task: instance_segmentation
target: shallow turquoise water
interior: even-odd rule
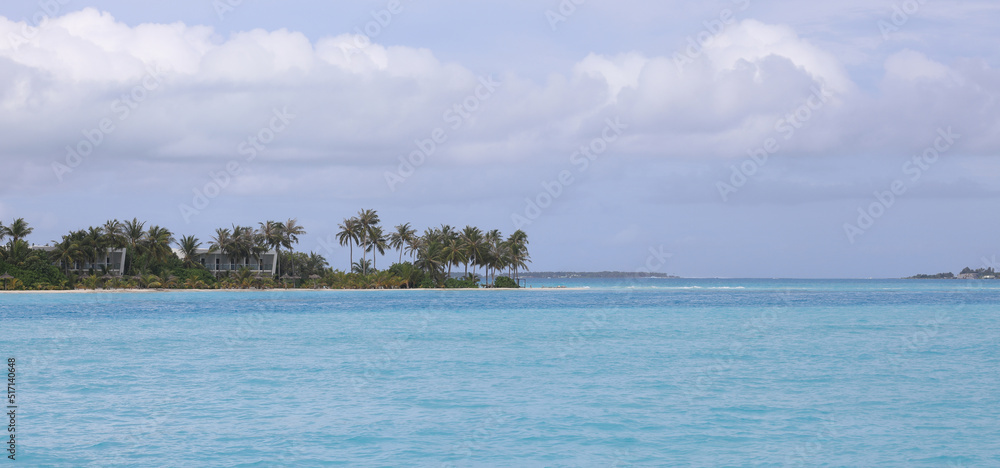
[[[933,281],[699,280],[530,280],[531,285],[590,286],[582,291],[479,292],[353,291],[235,293],[231,292],[0,296],[3,357],[17,357],[18,463],[30,466],[1000,466],[1000,282]]]

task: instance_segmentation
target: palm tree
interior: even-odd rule
[[[233,225],[232,232],[232,249],[234,256],[229,257],[231,261],[243,260],[243,267],[248,265],[251,258],[259,259],[260,255],[267,251],[267,247],[263,235],[255,231],[252,227],[246,226]]]
[[[400,263],[392,268],[402,281],[400,286],[404,286],[407,288],[411,288],[416,285],[414,279],[419,271],[412,263],[406,262],[408,263]]]
[[[141,253],[142,241],[145,236],[145,232],[144,228],[145,222],[140,222],[135,218],[131,221],[126,221],[122,227],[122,234],[124,237],[124,245],[128,248],[126,258],[129,263],[127,267],[128,273],[131,274],[131,265],[135,258]]]
[[[491,272],[498,268],[500,263],[500,245],[502,241],[502,235],[499,230],[495,229],[487,232],[484,236],[485,245],[483,263],[486,268],[487,282],[492,284],[489,277]]]
[[[210,244],[209,252],[213,253],[217,252],[221,254],[231,261],[234,257],[236,253],[236,246],[231,231],[226,228],[218,228],[215,232],[215,236],[211,239]],[[215,274],[219,274],[217,270]]]
[[[144,227],[145,222],[140,222],[135,218],[131,221],[124,222],[123,230],[127,246],[136,251],[145,235]]]
[[[369,249],[369,245],[371,238],[372,229],[378,225],[380,221],[379,217],[376,211],[371,209],[364,209],[359,212],[357,217],[358,223],[358,232],[359,244],[362,248],[363,256],[364,260],[366,257],[366,253]]]
[[[118,220],[108,220],[102,227],[109,248],[120,249],[125,247],[124,227]]]
[[[172,232],[166,228],[158,226],[151,226],[148,231],[143,241],[146,250],[151,258],[159,262],[164,262],[173,253],[170,247],[175,241]]]
[[[396,231],[391,234],[389,238],[389,244],[391,248],[399,250],[399,263],[402,263],[402,258],[404,247],[408,247],[412,245],[416,231],[412,229],[410,223],[395,226]]]
[[[259,232],[267,246],[276,251],[278,270],[276,271],[276,275],[280,275],[280,250],[284,241],[283,232],[286,226],[282,223],[273,221],[260,222]]]
[[[70,269],[74,264],[86,258],[86,253],[81,242],[84,236],[84,231],[77,231],[63,236],[62,241],[56,244],[56,248],[53,254],[53,258],[57,260],[63,267],[64,272],[68,277]]]
[[[286,221],[282,226],[281,231],[281,245],[291,251],[294,245],[298,244],[299,240],[299,236],[307,234],[302,226],[298,224],[297,219],[291,218]],[[294,266],[292,272],[294,276]]]
[[[353,247],[355,244],[361,242],[357,234],[359,230],[358,228],[359,222],[357,218],[350,218],[345,220],[338,226],[340,230],[337,234],[338,241],[341,246],[349,245],[350,251],[350,262],[353,266]]]
[[[439,230],[439,235],[442,239],[446,241],[458,238],[458,233],[454,231],[454,230],[451,226],[446,224],[442,224],[441,228]]]
[[[197,261],[197,249],[201,246],[201,242],[194,236],[183,236],[178,242],[178,246],[180,249],[183,256],[183,260],[185,268],[193,268],[201,265]]]
[[[3,224],[4,223],[0,222],[0,241],[1,243],[6,236],[6,229]],[[4,247],[0,244],[0,259],[3,259],[5,256],[5,251]]]
[[[309,256],[305,260],[303,264],[303,270],[300,274],[304,275],[308,274],[311,275],[315,274],[321,276],[329,265],[326,259],[320,255],[319,255],[314,252],[310,252]]]
[[[516,282],[519,279],[517,274],[519,268],[528,269],[526,264],[530,262],[530,255],[528,254],[527,247],[528,242],[526,233],[521,230],[517,230],[506,240],[509,265],[513,270],[513,278]]]
[[[461,235],[461,242],[465,257],[465,275],[468,276],[468,267],[470,262],[476,267],[482,261],[484,246],[482,232],[478,227],[466,226]]]
[[[33,228],[29,227],[28,223],[22,218],[18,218],[9,226],[1,228],[4,236],[12,238],[11,245],[16,244],[25,238],[33,232]]]
[[[381,227],[376,225],[371,228],[369,232],[369,241],[370,243],[368,249],[373,252],[373,256],[372,261],[373,265],[373,269],[377,269],[377,266],[375,252],[383,256],[388,245],[385,236]]]
[[[370,260],[362,259],[352,265],[352,272],[357,273],[363,275],[367,275],[368,270],[372,268]]]
[[[443,282],[445,261],[443,255],[443,245],[440,240],[440,231],[436,229],[426,229],[424,235],[414,241],[413,245],[416,250],[415,261],[415,266],[423,271],[431,277],[435,282],[439,284]]]
[[[410,254],[412,260],[416,261],[416,256],[425,242],[425,239],[421,236],[414,236],[406,247],[406,253]]]
[[[84,233],[82,241],[86,259],[91,263],[91,267],[96,266],[100,259],[106,255],[107,251],[107,241],[101,228],[90,227],[87,231],[80,231]]]
[[[458,239],[450,239],[445,242],[442,251],[442,256],[448,267],[448,278],[451,278],[451,270],[452,266],[464,262],[467,258],[460,242]]]

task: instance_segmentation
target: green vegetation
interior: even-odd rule
[[[910,277],[904,279],[954,279],[955,275],[949,271],[945,273],[940,273],[932,275],[924,274],[920,274]]]
[[[350,263],[346,271],[332,269],[324,257],[316,253],[295,252],[294,248],[306,231],[296,220],[260,222],[257,228],[237,225],[216,229],[211,239],[205,243],[193,235],[176,237],[169,229],[134,218],[130,221],[111,220],[100,226],[68,232],[50,249],[31,248],[25,239],[34,231],[24,219],[17,219],[9,226],[0,225],[0,241],[10,240],[0,248],[0,288],[17,290],[158,288],[167,289],[257,289],[280,288],[380,289],[411,288],[469,288],[490,287],[492,277],[499,287],[517,287],[517,278],[530,264],[527,234],[519,230],[504,239],[498,230],[484,231],[470,225],[459,231],[447,225],[426,229],[421,236],[409,223],[397,225],[387,234],[376,210],[361,210],[357,215],[344,220],[337,235],[338,242],[349,249]],[[209,253],[223,254],[236,266],[235,270],[212,272],[200,263],[206,247]],[[271,251],[278,257],[275,275],[263,275],[248,266],[260,265],[263,255]],[[121,249],[126,252],[123,272],[106,260],[108,252]],[[392,259],[394,249],[399,261],[382,270],[377,269],[379,257],[388,253]],[[355,262],[355,246],[361,256]]]
[[[375,251],[382,255],[388,249],[398,250],[399,262],[388,270],[402,287],[479,287],[475,270],[482,269],[487,282],[499,272],[506,270],[516,278],[520,270],[526,270],[530,259],[527,248],[528,242],[526,233],[518,229],[505,240],[497,229],[485,232],[476,227],[468,226],[459,232],[449,225],[427,229],[419,237],[409,223],[397,225],[387,237],[380,225],[381,219],[374,210],[362,210],[356,216],[346,219],[340,224],[337,239],[341,246],[347,246],[350,250],[351,273],[365,277],[377,270]],[[453,267],[463,266],[464,276],[461,280],[452,277]],[[361,253],[361,258],[354,262],[354,247]],[[412,262],[403,263],[403,256],[408,254]],[[464,286],[448,286],[460,283]],[[369,262],[368,253],[373,256]]]
[[[5,239],[11,239],[6,244],[0,247],[0,289],[8,290],[25,289],[40,290],[65,288],[68,282],[65,276],[51,262],[49,256],[42,252],[31,249],[25,238],[34,231],[22,217],[16,220],[9,226],[5,226],[0,222],[0,243]]]
[[[495,287],[500,288],[519,288],[518,283],[514,280],[506,276],[502,276],[497,279],[495,283]]]
[[[957,276],[950,272],[934,274],[935,275],[921,274],[905,278],[906,279],[997,279],[997,274],[993,268],[980,268],[974,270],[966,266]]]

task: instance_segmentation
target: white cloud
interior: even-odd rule
[[[635,52],[608,58],[594,54],[589,55],[577,64],[574,71],[579,74],[594,77],[599,77],[605,80],[609,89],[609,102],[615,102],[621,90],[627,87],[634,89],[638,87],[640,74],[648,62],[646,58]]]
[[[804,70],[815,80],[839,94],[845,94],[853,91],[854,85],[843,67],[834,56],[814,46],[807,41],[799,37],[793,29],[787,26],[765,24],[755,20],[744,20],[740,24],[728,29],[706,47],[706,53],[718,70],[737,70],[742,62],[759,62],[770,56],[777,56],[787,59],[796,66]]]
[[[105,118],[113,119],[116,129],[73,176],[112,167],[125,171],[134,162],[197,165],[201,173],[238,156],[238,145],[266,125],[273,109],[288,107],[297,118],[254,163],[285,176],[307,168],[348,187],[358,181],[334,179],[353,167],[368,175],[398,166],[398,158],[414,150],[416,140],[428,138],[434,128],[448,129],[448,141],[437,149],[426,170],[444,162],[473,166],[509,162],[523,164],[525,174],[566,162],[572,150],[598,136],[607,117],[619,117],[630,126],[623,139],[612,145],[614,157],[691,157],[728,162],[775,133],[775,123],[802,105],[816,87],[824,87],[837,97],[802,129],[810,135],[782,145],[786,154],[839,154],[911,144],[913,133],[930,134],[942,123],[932,119],[914,122],[911,109],[925,105],[944,106],[949,100],[990,102],[977,117],[955,113],[952,126],[976,117],[979,127],[996,128],[996,101],[978,99],[997,88],[995,73],[944,66],[913,50],[896,53],[885,62],[885,81],[930,80],[931,92],[896,86],[872,97],[860,92],[836,57],[801,37],[790,27],[747,19],[728,28],[689,64],[678,68],[671,53],[652,55],[629,51],[613,54],[586,53],[565,70],[550,70],[543,83],[505,72],[493,77],[503,82],[496,94],[480,101],[455,130],[443,114],[476,94],[480,74],[456,63],[442,61],[430,49],[372,43],[362,36],[342,34],[312,41],[299,31],[254,29],[221,38],[212,28],[179,23],[127,25],[92,8],[53,19],[34,40],[15,49],[0,44],[0,124],[10,132],[1,156],[14,167],[0,176],[0,183],[46,185],[56,181],[49,167]],[[123,118],[112,104],[139,86],[149,69],[161,69],[162,83]],[[975,87],[941,83],[943,77],[972,75]],[[0,17],[0,35],[18,29],[19,25]],[[295,190],[296,184],[283,184],[274,190]],[[997,138],[991,137],[980,144],[987,149]]]
[[[911,50],[904,50],[890,56],[885,62],[886,80],[915,81],[921,80],[942,81],[948,79],[954,79],[956,74],[947,66],[929,59],[925,54]]]

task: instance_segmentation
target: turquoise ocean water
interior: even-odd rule
[[[435,466],[852,466],[1000,466],[1000,282],[869,280],[642,280],[528,280],[532,286],[589,287],[562,291],[330,291],[0,295],[0,353],[16,359],[17,461],[10,466]]]

